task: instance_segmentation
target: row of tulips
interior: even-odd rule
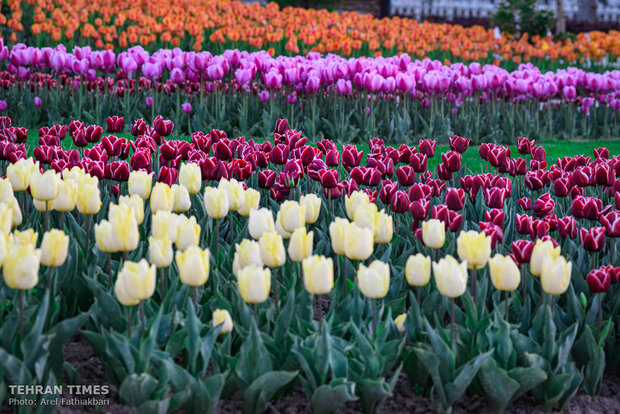
[[[561,131],[567,138],[614,137],[618,130],[617,111],[620,107],[620,71],[597,73],[571,68],[545,73],[528,63],[511,72],[492,65],[455,63],[445,65],[438,61],[414,60],[407,54],[386,58],[350,58],[312,53],[306,56],[274,57],[263,51],[251,53],[228,49],[219,55],[163,49],[150,53],[138,46],[117,54],[112,51],[76,47],[68,53],[64,46],[39,48],[18,44],[10,48],[0,45],[0,60],[7,60],[7,71],[0,73],[0,109],[33,127],[83,117],[85,112],[98,124],[105,113],[122,113],[129,119],[149,114],[152,123],[156,114],[169,115],[186,134],[216,123],[231,133],[233,129],[250,136],[267,135],[277,117],[288,116],[293,125],[301,125],[313,139],[320,134],[347,141],[356,135],[366,140],[380,134],[393,137],[398,141],[422,134],[440,136],[456,133],[469,136],[478,142],[483,138],[509,142],[518,134],[527,134],[536,138]],[[36,116],[19,116],[27,108]]]
[[[129,140],[108,136],[86,149],[64,151],[59,144],[68,136],[102,137],[101,130],[78,123],[42,128],[35,159],[27,157],[26,147],[6,140],[22,132],[3,117],[4,158],[10,160],[0,190],[2,280],[0,297],[6,301],[0,325],[1,387],[14,383],[53,384],[63,375],[62,345],[78,330],[90,341],[119,391],[120,400],[141,410],[212,410],[220,399],[240,390],[247,413],[266,411],[269,400],[299,380],[315,412],[334,412],[345,402],[359,399],[365,412],[377,412],[403,370],[420,391],[433,398],[437,408],[448,412],[466,391],[483,394],[499,412],[521,395],[530,391],[545,408],[562,407],[581,385],[590,394],[598,394],[606,366],[617,367],[618,334],[617,313],[620,301],[614,291],[620,275],[614,244],[620,233],[618,158],[602,147],[592,156],[565,157],[548,166],[544,148],[522,137],[517,142],[522,158],[512,158],[508,148],[488,143],[478,151],[493,172],[465,176],[460,161],[471,142],[454,136],[436,174],[426,168],[428,159],[435,156],[435,141],[425,139],[416,146],[390,147],[374,138],[366,157],[351,144],[339,151],[331,140],[312,146],[284,120],[277,121],[273,142],[262,143],[228,138],[223,132],[195,133],[191,142],[168,140],[174,124],[159,117],[152,127],[140,120],[131,125],[136,139]],[[122,120],[111,117],[107,125],[116,128]],[[46,289],[35,289],[43,277]],[[50,367],[42,375],[39,364]]]
[[[103,1],[88,2],[83,0],[67,3],[50,0],[37,0],[32,2],[11,2],[0,17],[1,28],[11,42],[28,41],[50,45],[65,41],[78,46],[94,46],[101,49],[126,48],[137,45],[151,48],[176,47],[197,51],[229,46],[253,49],[269,49],[276,53],[307,53],[311,51],[349,55],[395,54],[403,52],[421,57],[444,58],[467,61],[500,61],[506,64],[534,61],[541,65],[556,67],[564,62],[587,64],[619,56],[618,35],[616,31],[583,33],[561,40],[555,40],[551,36],[531,38],[526,34],[520,38],[478,26],[467,28],[456,25],[438,24],[398,18],[380,20],[368,15],[353,13],[337,13],[288,7],[281,10],[274,3],[265,7],[227,0],[210,1],[200,0],[183,0],[174,4],[160,0],[153,3],[146,9],[124,0],[111,5]]]

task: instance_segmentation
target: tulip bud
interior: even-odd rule
[[[333,288],[334,282],[333,259],[318,255],[314,255],[304,259],[302,263],[304,286],[309,293],[316,295],[329,294]]]
[[[318,218],[320,212],[321,206],[321,199],[314,194],[310,194],[301,196],[299,204],[304,208],[305,214],[305,223],[310,224],[315,223]]]
[[[386,214],[383,210],[375,213],[374,240],[375,243],[382,244],[386,244],[391,242],[393,235],[393,220],[392,215]]]
[[[377,260],[375,260],[367,267],[360,263],[357,275],[359,288],[362,294],[367,297],[373,299],[379,299],[385,297],[388,291],[390,279],[390,269],[388,264]]]
[[[210,254],[208,249],[203,250],[194,244],[182,252],[177,250],[175,258],[177,266],[179,270],[179,276],[183,284],[195,287],[204,285],[208,280],[210,268]]]
[[[235,252],[233,260],[233,274],[238,277],[240,272],[247,266],[254,265],[262,267],[263,265],[260,254],[260,247],[258,241],[245,239],[235,246]]]
[[[154,292],[156,284],[156,269],[154,265],[149,266],[145,258],[138,262],[134,262],[128,261],[124,262],[122,270],[119,273],[115,285],[115,293],[119,302],[126,306],[132,306],[151,297]]]
[[[30,181],[30,175],[33,170],[32,166],[33,164],[32,159],[24,160],[26,159],[21,159],[17,162],[9,165],[6,170],[7,178],[11,184],[13,191],[19,192],[24,191],[28,188]]]
[[[58,197],[53,200],[52,205],[52,209],[58,211],[63,212],[67,212],[72,211],[75,207],[77,202],[78,194],[78,186],[74,181],[70,180],[60,180],[60,189]]]
[[[241,216],[245,217],[249,217],[251,210],[258,209],[260,202],[260,192],[252,188],[248,188],[244,193],[245,200],[241,207],[239,208],[238,212]]]
[[[289,242],[288,249],[289,256],[292,261],[297,262],[301,262],[312,254],[313,246],[313,232],[307,232],[306,227],[300,227],[293,232]]]
[[[137,195],[144,199],[148,198],[151,192],[152,182],[153,173],[148,173],[145,171],[132,171],[129,176],[128,183],[128,190],[130,195]]]
[[[65,262],[68,253],[69,237],[61,230],[54,229],[44,233],[40,249],[41,253],[40,261],[42,265],[49,267],[59,267]]]
[[[540,276],[542,270],[542,266],[543,262],[546,257],[550,257],[554,259],[560,255],[560,247],[554,247],[553,243],[549,240],[545,241],[538,239],[533,249],[530,261],[530,271],[533,276]]]
[[[303,207],[298,203],[294,201],[286,201],[281,205],[280,210],[281,215],[280,218],[280,223],[283,229],[287,232],[291,233],[298,228],[305,226],[305,212]]]
[[[345,196],[345,206],[348,217],[353,220],[355,211],[359,205],[364,205],[370,203],[369,196],[365,192],[359,191],[355,191],[348,196]]]
[[[183,251],[190,247],[199,244],[201,229],[200,225],[198,225],[194,216],[188,218],[184,216],[179,216],[179,221],[177,225],[177,229],[176,246],[177,250]]]
[[[105,253],[113,253],[119,251],[119,247],[116,240],[111,223],[106,220],[102,220],[99,224],[95,224],[94,228],[95,232],[95,237],[97,248],[101,251]]]
[[[443,296],[454,298],[461,296],[466,291],[468,278],[467,265],[466,261],[459,263],[453,256],[447,255],[438,262],[433,262],[433,272],[436,284],[438,289]]]
[[[193,162],[182,164],[179,170],[179,184],[187,189],[188,193],[191,195],[196,194],[200,191],[202,184],[202,178],[201,171],[199,165]]]
[[[504,291],[513,291],[517,289],[520,283],[520,272],[518,266],[510,256],[504,256],[500,254],[497,254],[489,260],[490,276],[492,283],[497,290]]]
[[[431,219],[423,223],[422,231],[423,241],[425,245],[433,249],[438,249],[442,247],[445,241],[445,225],[442,221],[435,219]]]
[[[245,191],[243,187],[239,182],[234,179],[229,180],[223,179],[219,182],[218,188],[226,192],[227,196],[228,206],[228,211],[236,211],[242,208],[245,201]]]
[[[275,232],[275,226],[272,213],[268,208],[262,208],[258,210],[251,210],[249,214],[248,229],[250,234],[252,238],[256,240],[260,239],[263,234],[270,232]]]
[[[344,244],[345,252],[346,256],[351,260],[367,260],[371,255],[373,250],[374,234],[373,230],[366,228],[362,228],[353,223],[346,228]]]
[[[352,224],[343,218],[336,217],[334,221],[330,224],[329,229],[330,236],[332,248],[335,254],[341,255],[345,255],[345,235],[349,226]]]
[[[259,240],[260,252],[261,259],[264,264],[269,267],[280,267],[286,262],[286,254],[283,242],[282,236],[274,232],[263,233]]]
[[[541,282],[544,292],[551,295],[561,295],[566,291],[570,283],[571,278],[572,266],[572,262],[567,262],[565,258],[561,256],[554,257],[550,256],[546,256],[542,262],[540,277],[541,275]]]
[[[186,187],[176,184],[172,184],[171,188],[173,195],[174,200],[173,205],[173,212],[184,212],[188,211],[191,207],[191,203],[190,196]]]
[[[33,244],[9,243],[6,256],[2,265],[3,278],[7,286],[12,289],[27,290],[34,288],[38,282],[38,277],[41,253]]]
[[[78,185],[77,208],[80,213],[86,215],[94,215],[98,213],[100,209],[101,205],[100,192],[98,186],[88,183],[81,183]]]
[[[170,186],[162,182],[157,182],[153,188],[150,198],[150,204],[152,215],[160,211],[172,211],[174,206],[175,199],[174,194]]]
[[[121,196],[119,199],[119,205],[125,205],[129,207],[133,213],[136,219],[137,224],[139,225],[143,222],[144,216],[144,202],[142,198],[137,195],[133,195],[131,196]],[[116,206],[112,205],[110,207],[110,211]],[[109,217],[111,214],[109,211]]]
[[[409,257],[406,263],[405,272],[407,283],[412,286],[416,286],[420,287],[424,286],[429,282],[431,273],[431,258],[418,253]]]
[[[234,326],[231,316],[228,310],[217,309],[213,311],[212,322],[213,327],[221,325],[219,334],[222,335],[231,332]]]
[[[466,232],[462,231],[457,239],[457,251],[460,259],[467,262],[469,269],[480,269],[485,266],[490,257],[491,251],[491,246],[492,238],[488,236],[483,232],[469,231]]]
[[[117,208],[110,208],[109,220],[111,225],[114,238],[116,240],[115,245],[117,246],[119,251],[128,252],[135,250],[137,248],[140,237],[137,221],[132,209],[126,204],[117,206]]]
[[[51,201],[58,197],[60,190],[60,186],[61,180],[60,175],[53,170],[48,170],[42,174],[38,171],[34,172],[30,177],[30,188],[32,197],[40,201]]]
[[[158,268],[165,268],[169,266],[172,262],[173,256],[173,252],[172,245],[171,241],[166,238],[161,238],[149,237],[149,259],[150,263],[154,265]]]
[[[204,203],[207,214],[211,217],[215,219],[219,219],[224,218],[228,214],[229,208],[228,193],[223,189],[211,187],[206,187],[204,194]]]
[[[401,313],[394,321],[394,322],[400,334],[405,332],[405,325],[407,314],[405,313]]]
[[[243,268],[239,274],[237,280],[241,296],[246,303],[258,304],[264,302],[268,298],[271,288],[271,273],[269,269],[254,265],[250,265]]]

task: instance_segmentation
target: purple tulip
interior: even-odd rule
[[[40,107],[42,105],[42,101],[40,97],[36,96],[35,96],[33,100],[34,106],[36,107]]]
[[[146,100],[146,106],[150,108],[151,107],[152,107],[153,100],[152,97],[147,97]]]
[[[265,90],[264,90],[259,93],[259,99],[263,102],[265,102],[269,100],[270,99],[270,95],[269,91]]]
[[[178,84],[180,84],[184,83],[184,75],[182,70],[178,68],[173,68],[171,71],[170,75],[170,79],[174,82]]]
[[[6,101],[4,100],[0,100],[0,111],[4,111],[6,110],[8,106]]]
[[[192,107],[190,103],[186,102],[187,103],[183,103],[181,106],[184,113],[188,114],[192,112]]]

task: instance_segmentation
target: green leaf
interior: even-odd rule
[[[313,414],[328,414],[338,412],[346,402],[358,400],[355,394],[355,384],[344,380],[336,380],[328,384],[318,387],[314,392],[310,400]]]
[[[375,380],[367,379],[358,383],[358,392],[360,397],[360,401],[365,413],[370,414],[378,413],[382,403],[388,398],[392,396],[392,389],[389,384],[384,381],[384,379]]]
[[[188,310],[185,323],[187,331],[187,348],[189,356],[189,369],[191,373],[196,373],[196,366],[199,349],[199,337],[201,328],[201,324],[196,315],[194,305],[192,301],[188,299]]]
[[[498,366],[497,362],[492,357],[485,360],[480,369],[479,378],[486,395],[490,402],[491,406],[495,412],[502,413],[513,398],[516,393],[520,388],[520,384],[509,376],[505,370]]]
[[[286,386],[297,377],[298,373],[297,371],[292,372],[288,371],[271,371],[259,377],[247,388],[243,394],[244,404],[244,412],[248,414],[259,414],[264,412],[267,408],[267,404],[279,390]]]
[[[121,402],[127,403],[133,407],[140,407],[145,402],[149,400],[151,395],[154,391],[158,384],[157,380],[150,375],[145,373],[140,374],[131,374],[124,379],[119,389],[119,395]]]
[[[476,375],[483,362],[492,354],[493,350],[492,350],[482,354],[478,355],[463,366],[459,368],[459,372],[453,382],[449,383],[446,387],[446,394],[451,406],[464,394],[467,388]]]

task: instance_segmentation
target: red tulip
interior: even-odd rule
[[[616,173],[614,168],[608,163],[598,163],[594,168],[594,181],[596,185],[603,186],[609,186],[613,185],[616,180]]]
[[[250,163],[244,160],[236,159],[231,161],[232,167],[232,175],[239,181],[244,181],[249,178],[252,174],[252,167]]]
[[[593,173],[591,167],[577,167],[572,173],[571,177],[575,184],[582,188],[590,185],[593,178]]]
[[[538,161],[546,161],[546,152],[544,148],[540,146],[535,147],[534,145],[531,149],[531,155],[533,160]]]
[[[519,137],[517,141],[517,148],[519,153],[523,155],[531,154],[532,148],[535,144],[535,140],[529,141],[528,138],[524,137]]]
[[[429,185],[423,184],[413,184],[409,190],[409,196],[410,200],[414,201],[419,200],[430,200],[433,194],[433,189]]]
[[[129,164],[125,161],[116,161],[105,166],[105,178],[112,179],[116,181],[122,182],[126,182],[128,180],[130,172],[130,168]]]
[[[592,197],[576,196],[573,201],[571,208],[571,214],[576,218],[585,218],[591,220],[598,220],[603,206],[601,200],[597,198]]]
[[[342,182],[343,188],[342,188],[345,193],[346,194],[350,196],[353,192],[358,191],[359,189],[358,185],[354,180],[350,179],[351,180],[344,181]],[[369,198],[373,192],[368,189],[363,191],[369,194]],[[374,191],[374,195],[373,196],[376,201],[377,191]],[[369,201],[374,202],[372,199]]]
[[[527,172],[528,167],[526,162],[524,158],[516,158],[512,161],[514,161],[514,169],[512,175],[517,176],[522,176],[526,174]]]
[[[409,206],[409,201],[406,191],[400,190],[394,193],[391,198],[390,204],[392,211],[398,213],[402,213],[408,210]]]
[[[162,116],[158,115],[153,122],[153,127],[157,134],[162,137],[166,137],[171,135],[174,125],[172,120],[164,120]]]
[[[427,183],[430,186],[432,190],[432,195],[436,197],[440,196],[444,189],[446,185],[444,181],[438,180],[428,180]]]
[[[400,162],[405,164],[409,162],[411,155],[417,152],[417,150],[414,146],[410,147],[409,146],[405,144],[400,144],[402,145],[398,148],[398,152],[399,160]]]
[[[595,148],[593,151],[594,155],[596,159],[609,159],[610,153],[609,154],[609,149],[604,147],[600,147],[602,148]]]
[[[148,127],[146,123],[143,119],[139,119],[133,122],[131,129],[131,134],[136,137],[143,135],[146,133]]]
[[[534,240],[538,238],[541,238],[548,235],[551,229],[550,222],[543,220],[533,220],[531,224],[532,230],[531,228],[530,237]]]
[[[484,191],[485,202],[489,208],[503,208],[507,193],[505,189],[493,187],[485,190]]]
[[[514,255],[518,263],[522,264],[530,262],[532,253],[534,248],[534,242],[527,240],[519,240],[512,242],[511,247]]]
[[[337,187],[338,183],[338,171],[334,169],[327,170],[320,170],[319,173],[320,181],[321,185],[325,188],[329,188],[329,189]]]
[[[608,269],[602,267],[598,269],[593,269],[587,274],[586,281],[591,292],[596,293],[607,292],[610,287],[612,278]]]
[[[449,151],[445,153],[441,153],[441,157],[446,170],[446,171],[451,172],[457,172],[461,169],[462,155],[455,151]]]
[[[459,211],[464,208],[465,196],[465,191],[461,188],[448,188],[445,199],[446,204],[450,210]]]
[[[327,151],[325,158],[325,162],[328,166],[335,167],[339,165],[339,153],[336,149],[332,149]]]
[[[437,167],[438,177],[442,180],[447,181],[451,179],[452,178],[452,174],[451,172],[447,170],[447,166],[445,164],[441,163],[437,165]]]
[[[498,226],[492,223],[488,222],[479,222],[480,230],[486,234],[484,235],[491,237],[491,248],[495,248],[497,244],[503,242],[503,233],[502,229]]]
[[[581,228],[580,231],[580,240],[582,245],[586,250],[591,251],[600,251],[604,248],[605,244],[605,229],[602,227],[595,227],[588,230]]]
[[[527,197],[524,197],[517,200],[518,205],[524,210],[527,211],[527,210],[531,210],[533,206],[532,200],[531,199]]]
[[[383,180],[382,183],[381,188],[379,192],[379,199],[385,204],[391,204],[392,195],[396,192],[397,188],[397,184],[389,180]]]
[[[397,168],[396,170],[396,174],[399,184],[404,187],[407,186],[411,186],[415,181],[415,173],[412,167],[408,165],[404,165]]]
[[[260,188],[270,188],[274,185],[276,177],[276,172],[269,169],[261,170],[258,174],[258,184]]]
[[[124,122],[124,117],[112,116],[106,119],[107,127],[108,132],[113,133],[121,132],[123,128]]]
[[[566,216],[558,219],[557,222],[557,229],[560,237],[564,239],[568,237],[572,239],[576,238],[578,233],[577,228],[577,222],[574,217],[570,216]]]
[[[130,160],[131,170],[139,170],[143,169],[150,170],[151,164],[151,155],[150,150],[146,149],[139,149],[131,156]]]
[[[568,195],[569,191],[569,185],[568,178],[564,177],[560,177],[553,182],[553,185],[554,195],[558,197],[565,197]]]
[[[600,222],[605,229],[606,236],[611,237],[620,237],[620,211],[614,210],[600,216]]]
[[[418,146],[420,153],[421,153],[425,155],[429,158],[433,158],[435,153],[436,144],[436,140],[426,139],[421,139]]]
[[[283,144],[277,144],[271,151],[270,156],[270,160],[274,163],[280,165],[285,164],[288,159],[289,155],[289,147]]]
[[[411,202],[409,208],[413,218],[416,220],[426,220],[427,217],[430,210],[430,200],[424,199],[420,199]]]
[[[344,167],[348,172],[352,168],[360,165],[364,152],[362,151],[358,151],[357,147],[353,145],[344,145],[343,147],[342,162]]]
[[[540,169],[536,171],[528,171],[525,175],[525,184],[530,190],[537,191],[543,188],[545,184],[544,183],[543,178],[539,173]]]
[[[524,235],[529,235],[532,231],[532,217],[526,214],[515,214],[515,228],[518,233]]]
[[[533,215],[537,217],[542,218],[546,217],[553,213],[555,207],[555,203],[548,192],[539,197],[533,204]]]
[[[505,220],[505,215],[502,209],[492,209],[484,212],[485,220],[487,222],[493,223],[494,224],[503,229]]]
[[[113,197],[118,198],[120,193],[120,188],[119,184],[117,184],[112,186],[112,193]]]
[[[455,151],[462,154],[466,151],[470,143],[470,140],[456,135],[451,138],[449,138],[449,143],[451,150]]]
[[[423,172],[427,170],[427,166],[428,156],[424,153],[415,153],[410,156],[409,160],[409,164],[413,169],[415,172],[419,173]]]
[[[337,186],[333,188],[323,188],[323,192],[325,197],[329,199],[337,199],[341,197],[342,195],[342,190],[341,186]]]
[[[275,126],[275,133],[280,135],[284,135],[289,129],[289,123],[288,119],[277,119]]]

